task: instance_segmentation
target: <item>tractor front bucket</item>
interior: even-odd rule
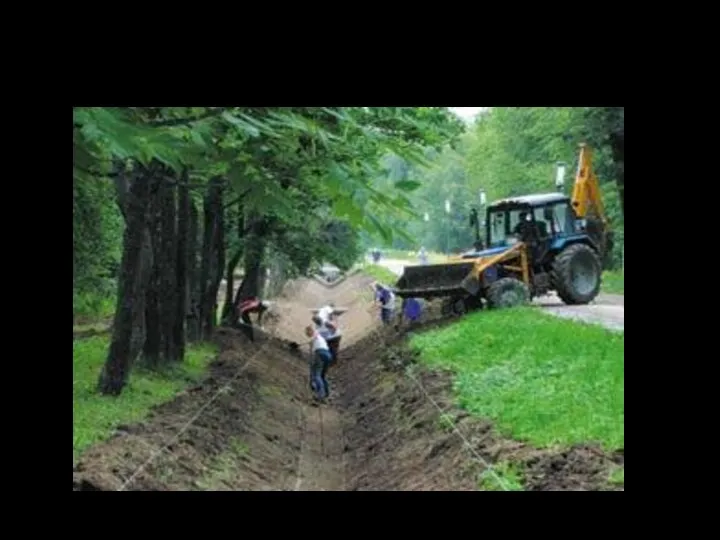
[[[472,279],[473,261],[468,262],[445,264],[406,266],[403,274],[395,285],[395,294],[402,298],[428,298],[472,294],[477,292],[476,280]]]

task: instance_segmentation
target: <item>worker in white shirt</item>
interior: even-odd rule
[[[331,356],[327,342],[321,335],[319,331],[312,326],[305,327],[305,333],[310,340],[311,356],[309,367],[310,367],[310,383],[317,400],[323,400],[329,396],[329,386],[326,377],[327,370],[331,361]]]
[[[334,314],[334,310],[335,308],[334,303],[330,302],[318,310],[317,315],[323,322],[331,320]]]
[[[320,334],[326,341],[331,354],[331,365],[336,364],[338,357],[339,347],[341,339],[341,332],[339,326],[335,317],[323,320],[319,314],[313,317],[312,320],[316,328]]]
[[[329,302],[319,309],[316,315],[321,322],[317,322],[313,317],[314,322],[327,342],[332,356],[332,364],[336,363],[338,359],[338,355],[341,338],[341,333],[338,322],[338,315],[342,314],[345,310],[336,310],[334,302]]]

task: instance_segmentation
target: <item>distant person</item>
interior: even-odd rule
[[[321,401],[325,399],[329,396],[329,385],[326,378],[326,373],[331,361],[331,354],[326,340],[321,336],[320,332],[311,326],[305,327],[305,334],[310,340],[311,355],[309,367],[310,367],[310,384],[315,396],[316,400]]]
[[[419,260],[422,265],[427,265],[428,263],[428,256],[426,251],[424,247],[421,247],[418,253]]]
[[[378,263],[381,257],[381,253],[379,249],[375,248],[372,252],[372,258],[374,263]]]
[[[381,320],[383,324],[388,325],[391,323],[395,307],[395,295],[389,288],[377,282],[372,285],[375,292],[375,303],[380,306],[381,310],[380,309]]]

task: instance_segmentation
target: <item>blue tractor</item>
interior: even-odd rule
[[[475,225],[476,237],[474,248],[441,264],[406,267],[395,288],[396,294],[402,298],[445,298],[447,309],[460,313],[482,307],[508,307],[527,303],[534,297],[555,292],[565,304],[587,304],[595,298],[600,290],[604,256],[612,247],[612,235],[605,217],[597,180],[591,169],[590,150],[582,144],[579,165],[572,196],[559,192],[512,197],[494,202],[487,207],[485,223],[485,240],[481,241],[479,216],[476,210],[471,214],[471,225]],[[560,167],[556,184],[562,185],[565,167]]]

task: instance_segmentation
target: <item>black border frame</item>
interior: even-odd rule
[[[77,97],[77,101],[89,105],[149,102],[173,104],[184,104],[192,100],[219,103],[269,103],[287,105],[300,103],[309,104],[361,103],[365,105],[426,105],[430,103],[469,103],[483,101],[497,105],[540,104],[527,102],[531,96],[544,105],[580,106],[593,105],[608,101],[617,101],[619,90],[618,86],[603,88],[599,80],[585,81],[581,93],[574,82],[567,83],[566,88],[558,88],[558,80],[550,69],[546,77],[534,78],[538,73],[527,73],[516,79],[491,71],[493,81],[504,79],[503,83],[491,82],[488,88],[479,80],[473,83],[459,81],[456,76],[448,76],[444,84],[442,74],[435,75],[436,86],[428,84],[434,80],[431,74],[419,74],[414,78],[404,71],[398,84],[376,83],[384,80],[382,68],[368,67],[356,67],[353,74],[333,76],[331,81],[308,69],[299,80],[288,73],[266,84],[266,88],[250,87],[239,82],[239,89],[226,85],[220,88],[195,88],[196,96],[182,88],[182,83],[173,78],[161,82],[159,77],[143,87],[121,84],[107,79],[104,84],[96,79]],[[375,494],[374,497],[386,498],[368,500],[359,495],[335,509],[335,503],[350,495],[335,495],[315,500],[300,498],[287,499],[290,504],[280,512],[280,506],[266,507],[271,501],[278,504],[282,500],[283,494],[266,495],[255,493],[241,501],[237,499],[238,494],[202,493],[169,494],[167,511],[163,512],[159,499],[153,499],[152,514],[177,515],[185,509],[179,497],[188,497],[188,516],[198,516],[192,521],[205,526],[209,525],[208,512],[213,521],[220,522],[219,516],[224,515],[232,518],[235,525],[242,523],[243,527],[236,532],[241,534],[257,514],[251,510],[256,500],[259,509],[266,509],[277,514],[277,519],[273,521],[273,530],[282,523],[300,525],[310,533],[312,510],[319,511],[324,517],[344,509],[343,518],[350,520],[348,512],[365,514],[377,527],[379,520],[387,520],[387,526],[395,516],[404,533],[414,520],[401,511],[399,497],[408,496],[411,505],[410,516],[421,515],[426,504],[428,518],[419,520],[421,529],[427,529],[428,521],[457,521],[450,516],[459,516],[460,505],[466,502],[471,505],[470,514],[476,516],[470,527],[478,532],[486,530],[491,521],[495,521],[506,531],[509,524],[514,528],[531,521],[533,516],[537,515],[537,522],[556,527],[568,528],[574,519],[582,519],[583,515],[595,517],[592,524],[597,525],[597,517],[604,516],[608,521],[616,524],[625,517],[618,498],[625,495],[605,493],[584,494],[594,499],[585,501],[569,494],[553,495],[562,499],[528,499],[526,495],[515,495],[512,502],[488,495],[481,503],[478,499],[473,503],[465,498],[473,495],[449,493],[435,494]],[[631,367],[643,371],[642,386],[646,388],[656,386],[651,376],[661,370],[657,366],[658,355],[653,354],[653,344],[661,341],[649,335],[643,340],[639,337],[644,326],[648,333],[657,334],[658,330],[651,327],[649,321],[633,329],[629,343],[643,343],[647,354],[632,355]],[[116,499],[111,511],[99,497],[85,494],[82,507],[82,515],[104,520],[112,514],[119,529],[126,513],[138,514],[150,509],[137,499],[125,511],[121,508],[125,503]],[[663,279],[660,272],[648,270],[645,275],[645,288],[638,284],[632,294],[636,298],[646,292],[645,309],[638,312],[651,313],[653,304],[662,300],[652,290],[669,290],[665,283],[650,284],[653,279]],[[50,350],[48,356],[36,359],[44,364],[43,371],[46,376],[37,389],[52,402],[51,391],[57,386],[51,373],[60,366]],[[653,422],[665,417],[653,406],[654,411],[642,416],[643,423],[630,424],[634,433],[641,433],[644,426],[650,435]],[[36,211],[44,216],[47,224],[55,220],[54,215],[58,209],[54,197],[47,197]],[[46,437],[42,455],[43,462],[59,460],[60,449],[56,437],[51,445]],[[652,199],[654,194],[662,195],[657,185],[646,190],[646,198]],[[57,324],[50,323],[44,326],[43,333],[57,333]],[[663,253],[659,237],[655,248],[646,251],[651,258],[653,253]],[[649,169],[643,175],[648,184],[656,184]],[[47,462],[48,470],[59,472],[59,464]],[[663,208],[659,199],[654,205],[649,200],[646,208]],[[58,145],[51,142],[43,151],[52,153]],[[368,515],[362,511],[361,505],[365,500],[370,506]],[[201,511],[201,501],[200,496],[208,505],[207,510]],[[650,465],[653,457],[645,456],[646,467]],[[651,245],[655,239],[646,234],[645,239]],[[287,512],[299,512],[294,521]],[[168,520],[164,519],[163,532],[167,533]],[[55,415],[55,407],[45,408],[45,414],[50,411]],[[317,77],[318,84],[304,84]],[[183,528],[187,527],[190,520],[183,520]],[[135,497],[155,497],[136,493]],[[312,506],[305,510],[303,500]],[[224,503],[228,504],[226,512],[220,505]],[[651,478],[646,478],[646,486],[652,483]],[[244,514],[251,516],[248,520],[241,519]],[[640,246],[632,253],[642,253]],[[537,81],[531,86],[526,83],[530,80]],[[52,295],[58,291],[51,285]],[[642,302],[636,299],[636,305],[643,306]],[[293,84],[287,84],[287,80],[295,80]],[[635,477],[640,478],[640,473],[635,471]],[[663,431],[655,430],[656,436]],[[308,493],[307,497],[319,496]],[[448,510],[442,509],[447,502]],[[513,514],[520,519],[512,520]],[[49,338],[50,343],[57,341]]]

